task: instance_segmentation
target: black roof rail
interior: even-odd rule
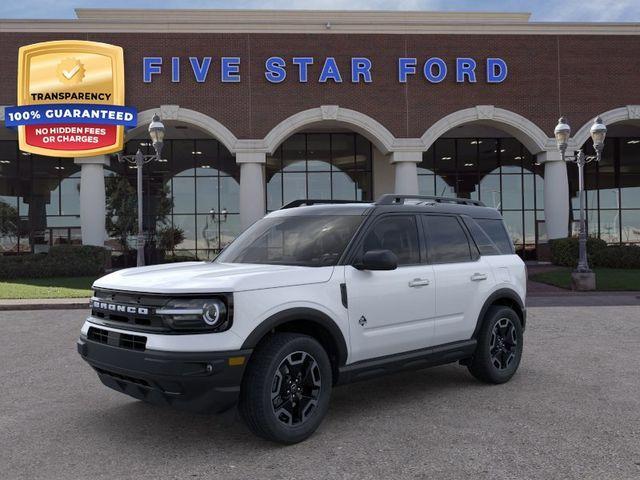
[[[381,205],[404,204],[405,200],[422,200],[434,203],[442,203],[477,206],[486,206],[483,202],[476,200],[466,198],[444,197],[433,196],[415,195],[389,194],[384,194],[374,203],[377,205]]]
[[[364,203],[371,203],[367,202],[353,200],[349,200],[313,199],[297,199],[299,200],[294,200],[282,206],[280,209],[287,209],[294,208],[302,206],[306,206],[322,204],[341,204]]]

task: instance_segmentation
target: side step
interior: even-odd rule
[[[455,342],[438,346],[366,360],[340,367],[337,384],[344,384],[406,370],[420,369],[455,362],[469,357],[475,352],[477,342],[474,338],[465,341]]]

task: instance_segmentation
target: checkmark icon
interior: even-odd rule
[[[62,72],[64,76],[67,80],[69,80],[79,71],[80,67],[81,66],[77,65],[69,71],[65,70],[62,70]]]

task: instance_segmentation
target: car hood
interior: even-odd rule
[[[95,281],[94,288],[151,293],[167,293],[171,294],[233,292],[328,282],[331,277],[334,267],[309,267],[274,265],[197,262],[182,262],[178,263],[125,269],[109,274]]]

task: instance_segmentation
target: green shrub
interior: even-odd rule
[[[94,246],[80,246],[63,245],[51,247],[47,254],[32,254],[13,256],[0,256],[0,279],[61,277],[88,276],[98,276],[104,273],[109,251],[105,248]]]
[[[551,262],[556,265],[573,267],[577,266],[579,254],[579,245],[578,238],[574,237],[569,238],[550,240],[551,254]],[[590,264],[594,255],[608,248],[606,242],[598,238],[590,237],[587,240],[587,254]]]
[[[608,246],[607,248],[594,253],[592,261],[594,267],[602,267],[624,269],[640,269],[640,246],[632,245],[622,245],[620,246]]]
[[[587,241],[587,254],[590,267],[595,267],[629,269],[636,269],[640,268],[640,246],[632,245],[615,245],[608,246],[605,241],[590,236]],[[577,265],[579,253],[579,243],[577,238],[566,238],[551,241],[551,260],[553,264],[561,266],[575,267]]]

